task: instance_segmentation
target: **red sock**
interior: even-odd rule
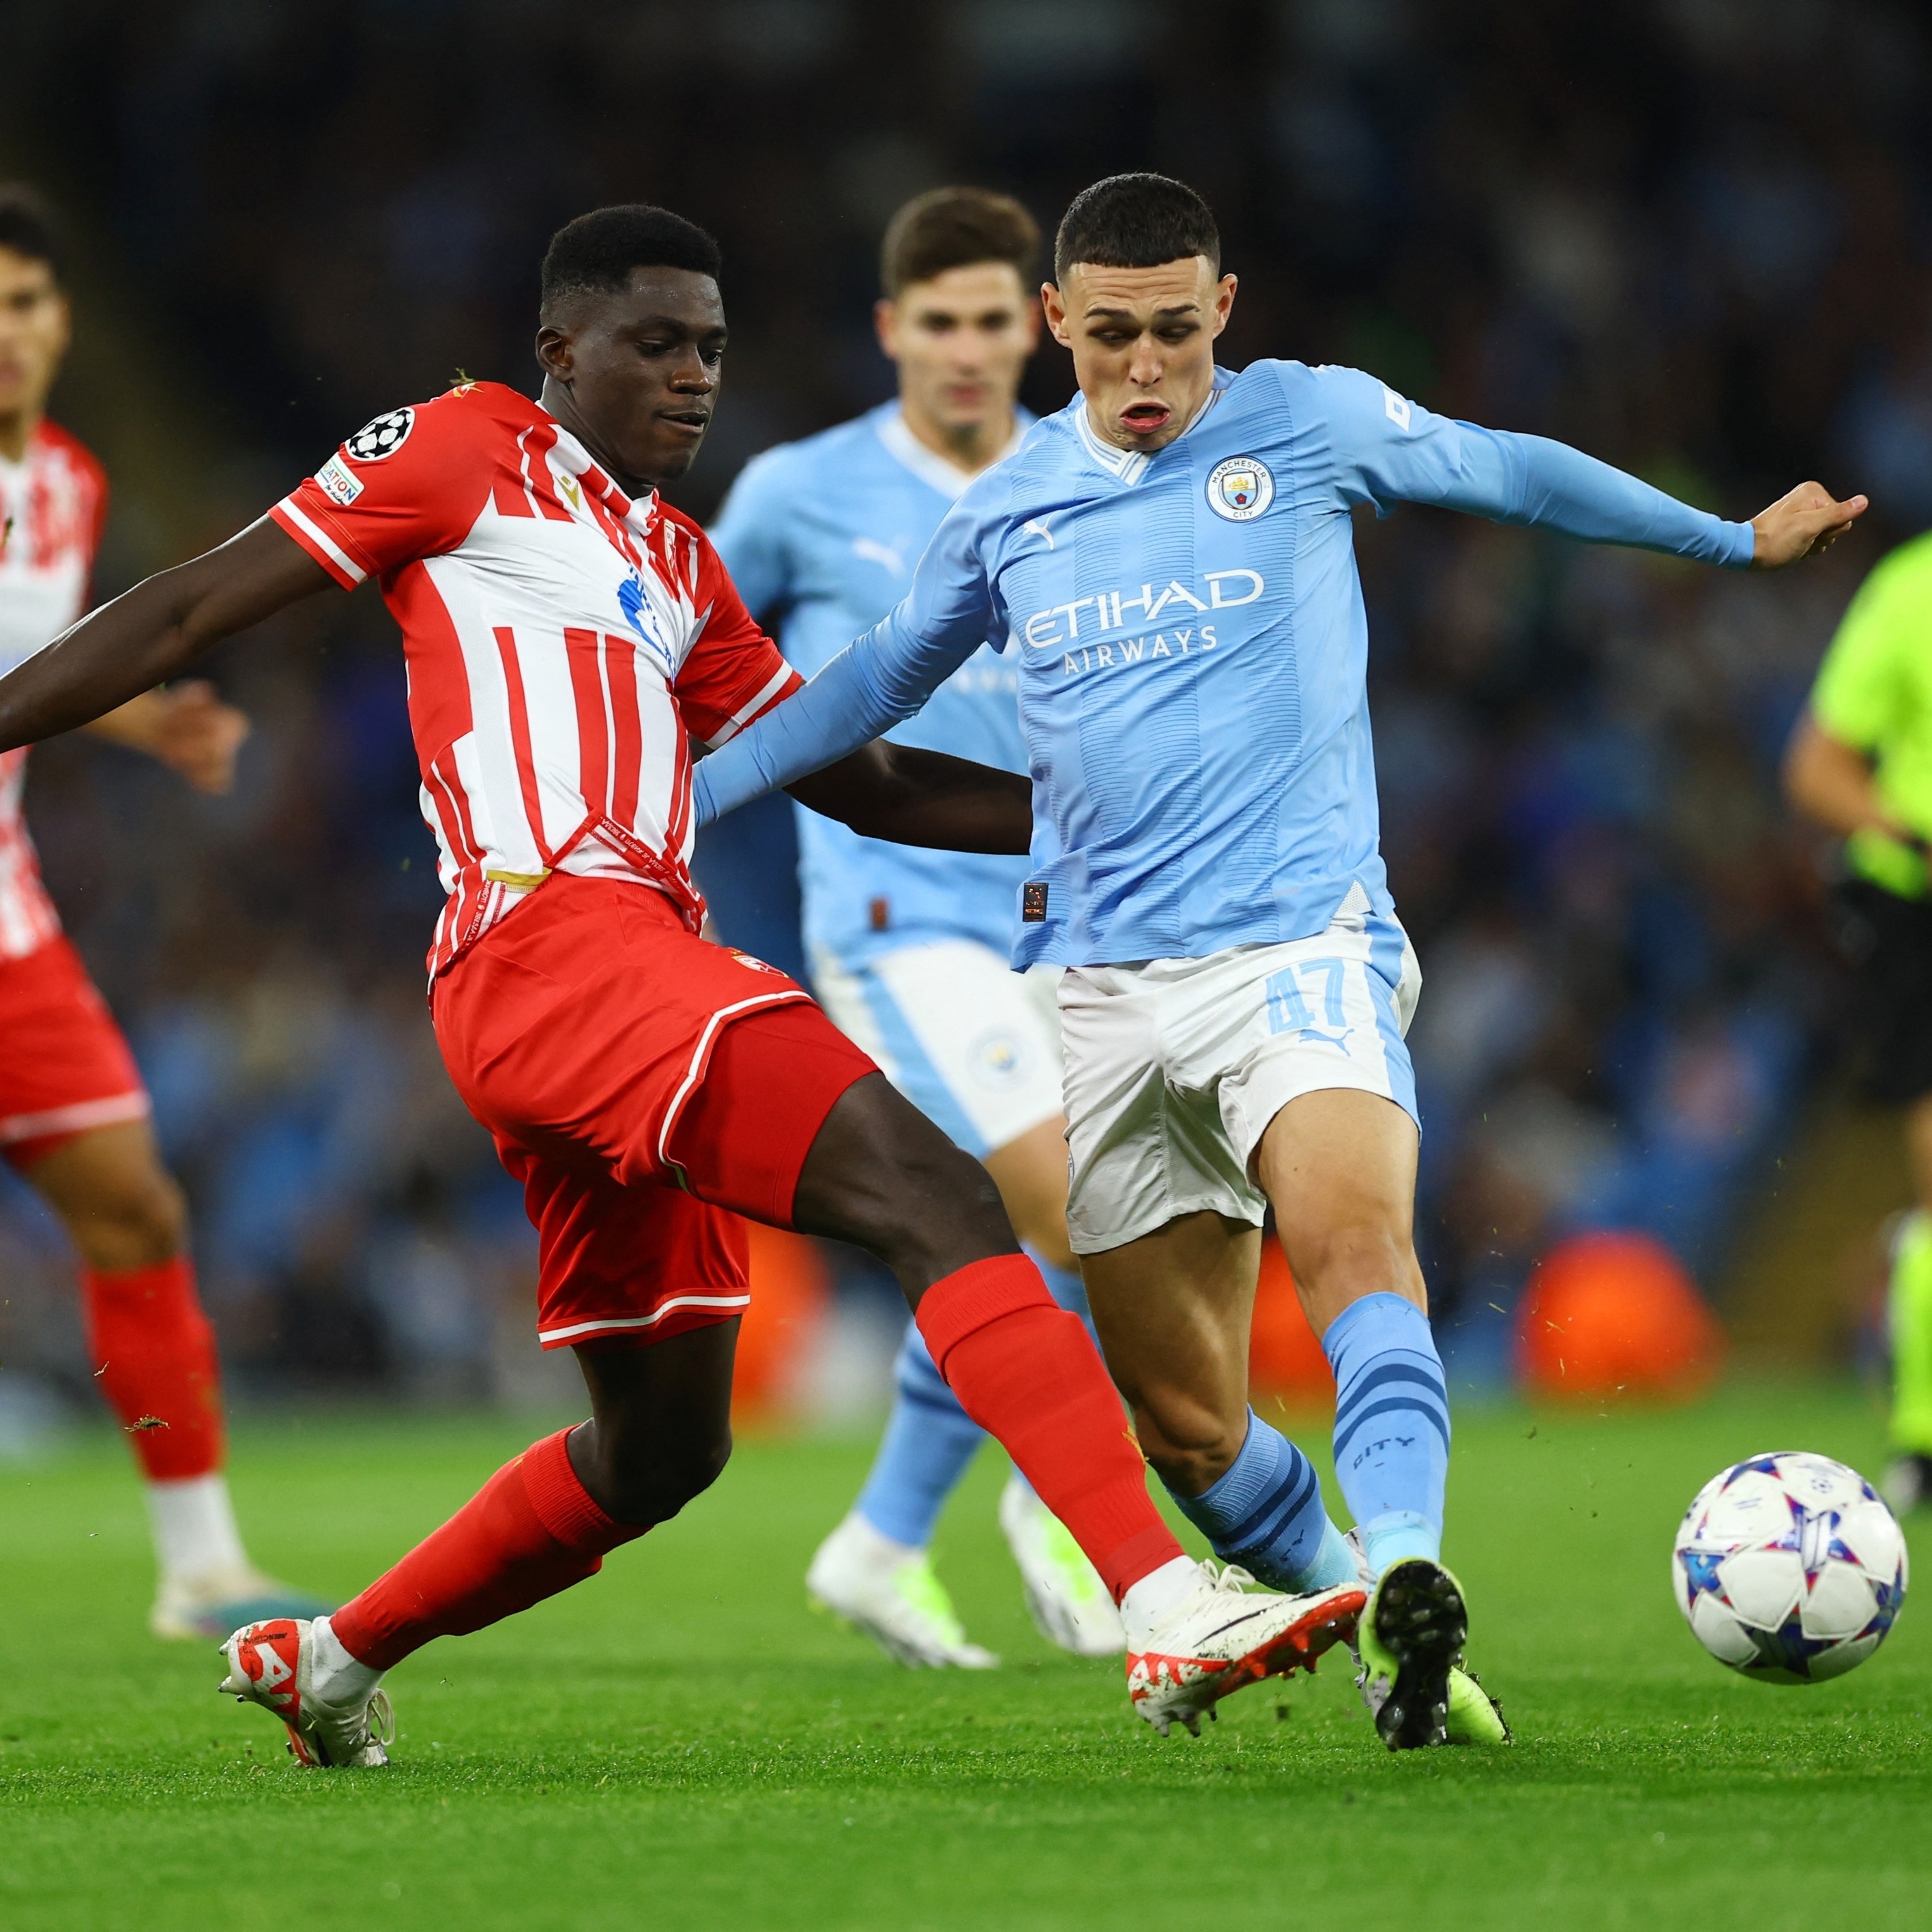
[[[976,1262],[933,1284],[919,1304],[916,1322],[937,1364],[968,1414],[1000,1442],[1046,1505],[1090,1559],[1118,1603],[1132,1583],[1184,1552],[1149,1499],[1142,1457],[1130,1436],[1119,1398],[1079,1319],[1055,1305],[1034,1263],[1017,1254]]]
[[[585,1490],[568,1460],[566,1429],[538,1442],[495,1474],[458,1513],[330,1619],[331,1628],[352,1657],[372,1668],[387,1670],[434,1637],[472,1632],[528,1607],[596,1574],[606,1551],[644,1534],[651,1526],[621,1524],[608,1517]]]
[[[218,1359],[213,1330],[199,1302],[191,1261],[184,1254],[153,1265],[107,1274],[83,1268],[80,1276],[85,1329],[98,1382],[117,1414],[149,1480],[174,1480],[208,1475],[222,1467],[225,1450]]]

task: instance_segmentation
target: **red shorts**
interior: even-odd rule
[[[23,957],[0,958],[0,1154],[18,1168],[27,1168],[79,1135],[104,1126],[146,1118],[151,1106],[129,1048],[70,940],[63,934]]]
[[[502,1164],[524,1186],[527,1211],[541,1238],[538,1336],[546,1348],[604,1339],[644,1344],[737,1316],[748,1304],[747,1244],[737,1214],[786,1227],[802,1162],[834,1102],[875,1064],[844,1039],[796,982],[748,956],[697,938],[654,889],[557,873],[489,932],[434,982],[431,1011],[442,1056],[465,1104],[493,1135]]]

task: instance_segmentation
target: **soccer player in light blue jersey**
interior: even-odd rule
[[[1072,1170],[1068,1220],[1106,1354],[1153,1468],[1218,1551],[1274,1586],[1300,1592],[1360,1571],[1371,1592],[1358,1628],[1364,1697],[1391,1749],[1508,1737],[1495,1707],[1460,1668],[1468,1620],[1462,1591],[1440,1558],[1450,1420],[1411,1232],[1419,1125],[1405,1034],[1420,977],[1385,886],[1366,696],[1366,617],[1352,544],[1351,511],[1412,500],[1739,568],[1787,565],[1832,542],[1866,507],[1807,483],[1747,524],[1721,521],[1558,443],[1442,418],[1360,371],[1264,359],[1233,374],[1212,361],[1235,296],[1210,211],[1182,184],[1144,174],[1104,180],[1075,199],[1059,230],[1046,322],[1072,352],[1081,394],[961,497],[922,559],[906,599],[799,692],[700,769],[700,815],[814,770],[906,716],[988,639],[1017,667],[1036,818],[1016,964],[1059,964]],[[1261,1223],[1271,1204],[1305,1310],[1336,1373],[1336,1472],[1355,1528],[1340,1536],[1305,1456],[1246,1407],[1245,1363]]]
[[[809,676],[893,608],[934,532],[973,480],[1016,448],[1034,418],[1016,406],[1017,389],[1040,328],[1031,286],[1040,238],[1031,217],[1009,196],[957,187],[920,195],[893,217],[883,244],[878,335],[898,376],[896,399],[830,431],[767,452],[746,466],[710,534],[752,613],[774,620],[788,660]],[[827,1011],[918,1107],[985,1165],[1058,1300],[1086,1312],[1065,1226],[1066,1172],[1054,967],[1010,969],[1025,860],[916,849],[863,836],[802,807],[797,814],[804,923],[814,986]],[[930,1559],[930,1540],[940,1509],[985,1438],[940,1377],[915,1324],[908,1324],[896,1366],[896,1402],[874,1466],[855,1506],[814,1554],[808,1589],[910,1665],[986,1666],[998,1660],[968,1639]],[[1091,1565],[1016,1471],[1002,1495],[999,1516],[1042,1633],[1078,1654],[1114,1654],[1125,1644],[1118,1613]],[[1010,770],[1026,770],[1014,664],[983,645],[892,736]]]

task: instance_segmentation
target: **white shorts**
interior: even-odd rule
[[[978,942],[958,939],[911,945],[880,955],[855,972],[821,952],[813,959],[814,989],[833,1022],[874,1060],[896,1087],[964,1150],[980,1158],[1063,1112],[1058,1016],[1054,1000],[1060,969],[1045,967],[1016,974],[1003,955]]]
[[[1398,921],[1376,916],[1357,886],[1324,933],[1300,941],[1232,948],[1203,958],[1066,970],[1060,988],[1070,1156],[1069,1234],[1076,1253],[1102,1252],[1150,1233],[1180,1214],[1206,1210],[1260,1226],[1268,1204],[1249,1172],[1252,1155],[1276,1112],[1304,1093],[1351,1088],[1379,1094],[1417,1114],[1412,1067],[1403,1041],[1421,985],[1416,957]]]

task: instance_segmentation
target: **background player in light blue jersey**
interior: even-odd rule
[[[1405,1034],[1420,979],[1384,881],[1366,697],[1366,618],[1352,549],[1351,512],[1413,500],[1738,568],[1782,566],[1825,547],[1866,507],[1807,483],[1747,524],[1720,522],[1560,444],[1441,418],[1358,371],[1268,359],[1232,374],[1211,358],[1235,297],[1209,210],[1181,184],[1147,175],[1112,177],[1077,196],[1059,229],[1047,323],[1072,352],[1081,394],[954,506],[894,613],[700,772],[701,814],[818,768],[904,716],[991,636],[1017,665],[1036,808],[1018,964],[1060,963],[1072,1172],[1068,1219],[1107,1358],[1152,1466],[1219,1552],[1279,1588],[1313,1589],[1361,1570],[1372,1591],[1359,1628],[1364,1696],[1390,1748],[1506,1738],[1498,1713],[1460,1667],[1467,1623],[1463,1594],[1440,1560],[1450,1416],[1411,1233],[1418,1126]],[[1336,1376],[1336,1469],[1356,1528],[1346,1543],[1328,1517],[1312,1466],[1246,1404],[1246,1356],[1261,1222],[1271,1204],[1305,1309]]]
[[[786,658],[810,676],[898,602],[930,537],[974,478],[1015,449],[1032,419],[1015,400],[1040,326],[1030,287],[1040,240],[1034,220],[1016,201],[979,189],[947,188],[917,197],[894,216],[882,245],[878,337],[898,374],[896,399],[824,434],[765,452],[741,473],[711,534],[748,608],[776,622]],[[797,818],[804,929],[814,986],[826,1010],[919,1108],[985,1165],[1057,1297],[1085,1312],[1065,1226],[1066,1170],[1054,968],[1011,970],[1025,860],[919,850],[869,838],[801,807]],[[817,1551],[807,1577],[810,1592],[912,1665],[986,1666],[998,1660],[968,1640],[928,1555],[938,1514],[985,1438],[940,1378],[916,1325],[909,1324],[896,1366],[896,1402],[872,1471],[853,1510]],[[1124,1647],[1120,1617],[1092,1567],[1016,1471],[1002,1495],[999,1514],[1036,1624],[1064,1648],[1095,1655]],[[1014,666],[982,645],[892,736],[1012,771],[1026,769]]]

